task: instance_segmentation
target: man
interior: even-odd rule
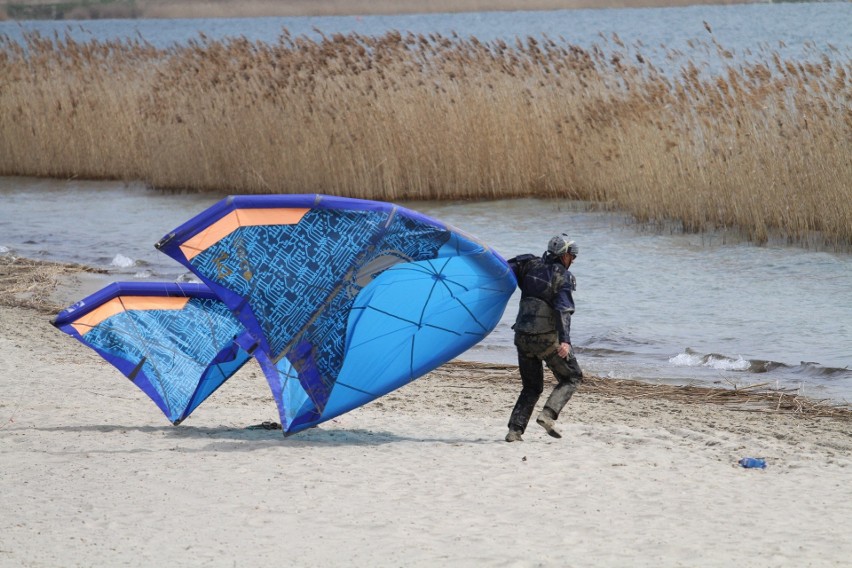
[[[558,381],[536,420],[552,437],[562,438],[554,423],[584,377],[572,350],[570,336],[570,321],[575,309],[572,294],[576,287],[575,278],[568,270],[578,254],[577,244],[562,233],[549,241],[547,250],[541,258],[528,254],[518,256],[508,261],[514,272],[522,293],[518,314],[514,327],[522,389],[509,420],[509,431],[505,438],[507,442],[520,441],[543,389],[543,362],[548,366]]]

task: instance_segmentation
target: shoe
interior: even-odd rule
[[[505,438],[505,442],[510,442],[523,441],[522,437],[522,433],[518,430],[510,429]]]
[[[558,438],[562,438],[561,434],[555,427],[555,419],[551,417],[549,413],[544,410],[539,413],[539,414],[536,420],[537,424],[543,427],[551,437]]]

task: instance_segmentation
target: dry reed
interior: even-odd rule
[[[62,278],[75,275],[83,272],[98,273],[102,271],[80,265],[39,261],[7,255],[0,255],[0,306],[24,307],[46,314],[53,314],[66,307],[59,305],[50,297]]]
[[[829,418],[852,422],[852,405],[808,398],[795,391],[770,388],[767,384],[744,386],[733,385],[729,388],[688,385],[683,386],[649,383],[631,380],[587,377],[577,392],[610,398],[664,400],[684,404],[715,404],[724,405],[733,410],[762,413],[789,414],[805,418]],[[512,365],[466,362],[457,360],[446,364],[434,372],[439,377],[456,381],[461,375],[465,380],[474,384],[479,381],[504,384],[511,379],[520,383],[517,366]],[[546,378],[553,384],[553,379],[548,372]]]
[[[536,196],[585,200],[628,211],[644,222],[678,222],[686,232],[734,228],[760,243],[778,234],[792,242],[844,248],[852,245],[852,61],[845,52],[792,61],[768,50],[711,75],[689,61],[675,78],[662,72],[638,46],[625,46],[616,36],[590,50],[547,38],[485,43],[473,38],[388,33],[379,37],[334,34],[316,40],[283,33],[276,43],[200,38],[189,45],[162,50],[140,41],[80,43],[71,39],[27,35],[25,48],[6,38],[0,40],[0,175],[141,179],[156,187],[248,193],[326,193],[395,201],[414,199],[491,199]],[[711,39],[695,45],[730,61],[734,55]]]

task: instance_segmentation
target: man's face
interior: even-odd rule
[[[562,262],[565,267],[565,268],[569,268],[573,262],[575,257],[569,253],[565,253],[561,257]]]

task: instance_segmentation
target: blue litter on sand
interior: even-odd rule
[[[746,457],[739,460],[738,464],[745,468],[755,468],[766,469],[766,461],[763,459]]]

